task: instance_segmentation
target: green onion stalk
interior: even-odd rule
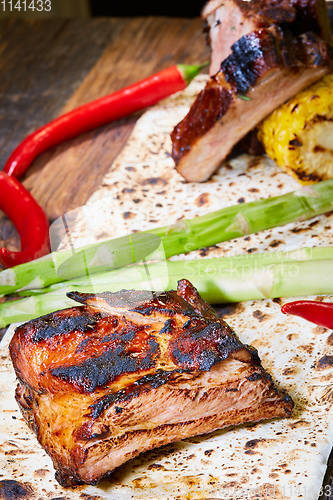
[[[333,209],[333,179],[283,195],[248,203],[235,205],[190,219],[185,219],[175,224],[119,238],[102,241],[79,249],[56,252],[37,260],[0,272],[0,295],[5,295],[24,289],[41,289],[53,284],[96,273],[105,272],[142,261],[158,250],[167,259],[172,256],[188,252],[253,233],[289,223],[302,221],[324,213]]]
[[[26,321],[54,311],[77,305],[74,301],[67,297],[66,293],[72,291],[95,293],[125,289],[156,290],[158,291],[176,289],[178,280],[185,278],[192,282],[204,299],[210,303],[221,303],[280,297],[291,297],[318,294],[333,294],[333,247],[318,247],[316,248],[303,248],[288,252],[274,252],[206,259],[168,261],[130,265],[124,268],[103,273],[97,273],[87,277],[83,277],[60,284],[51,285],[41,293],[35,290],[34,295],[14,301],[6,302],[0,305],[0,328],[14,322]]]

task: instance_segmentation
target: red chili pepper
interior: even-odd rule
[[[327,327],[325,328],[333,329],[333,303],[305,300],[296,301],[287,303],[282,306],[281,311],[285,314],[290,314],[298,316],[303,318],[320,326]]]
[[[11,267],[29,261],[47,254],[50,250],[49,237],[49,224],[46,216],[42,209],[29,192],[18,180],[0,171],[0,209],[11,219],[19,233],[21,240],[21,250],[17,252],[8,250],[5,248],[0,248],[0,263],[5,267]]]
[[[175,65],[161,71],[147,78],[116,92],[81,106],[61,116],[42,127],[28,136],[11,154],[4,167],[4,171],[8,174],[20,178],[37,156],[51,147],[85,132],[138,111],[149,106],[156,104],[159,100],[185,88],[206,64],[200,66],[188,65]]]

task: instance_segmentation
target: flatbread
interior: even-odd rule
[[[319,494],[333,440],[333,332],[300,319],[281,315],[280,305],[287,300],[263,300],[222,307],[218,309],[244,342],[257,347],[263,365],[272,375],[277,384],[289,392],[297,405],[292,418],[235,428],[185,440],[144,454],[115,471],[111,481],[99,485],[64,489],[55,480],[51,461],[23,421],[14,399],[15,377],[8,355],[8,343],[14,328],[9,329],[1,345],[0,407],[2,418],[0,433],[0,469],[3,479],[18,481],[27,491],[27,498],[105,499],[126,500],[133,498],[149,500],[180,499],[289,499],[315,500]],[[173,127],[185,114],[198,91],[204,86],[205,77],[200,76],[185,91],[166,100],[148,111],[139,119],[127,145],[111,167],[100,189],[91,198],[86,206],[67,215],[71,238],[62,237],[61,220],[54,225],[54,242],[62,248],[70,244],[75,246],[130,232],[173,223],[229,205],[280,194],[300,188],[299,184],[281,171],[270,160],[243,156],[222,167],[211,180],[203,184],[187,184],[175,170],[170,155],[171,146],[169,134]],[[186,258],[202,258],[274,250],[289,250],[305,246],[332,245],[333,215],[324,215],[308,221],[266,231],[189,254]]]

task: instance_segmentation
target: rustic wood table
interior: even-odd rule
[[[87,20],[0,20],[0,65],[1,69],[0,88],[0,169],[11,152],[26,135],[58,115],[96,98],[114,91],[175,63],[198,63],[209,59],[209,52],[202,30],[202,21],[197,19],[160,18],[145,17],[141,18],[115,18]],[[125,143],[138,117],[134,116],[85,134],[45,153],[36,160],[23,179],[24,183],[44,209],[51,221],[64,213],[85,203],[90,196],[101,184],[105,174]],[[4,216],[0,216],[0,245],[13,249],[18,248],[18,239],[12,224]],[[331,463],[326,475],[325,484],[333,484],[333,467]],[[322,500],[332,498],[324,490]]]
[[[202,21],[198,19],[158,18],[147,17],[143,18],[115,18],[87,20],[64,20],[24,21],[12,20],[0,21],[1,78],[0,83],[0,168],[16,145],[29,133],[58,115],[96,98],[114,91],[175,63],[194,63],[208,60],[209,52],[202,30]],[[51,221],[69,210],[84,204],[92,193],[99,187],[106,172],[126,141],[138,117],[133,116],[85,134],[45,153],[36,160],[23,179],[24,183],[44,209]],[[3,218],[0,222],[0,244],[14,249],[17,242],[12,225]]]

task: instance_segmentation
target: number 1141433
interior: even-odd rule
[[[52,0],[0,0],[0,9],[3,12],[46,12],[51,12],[52,8]]]

